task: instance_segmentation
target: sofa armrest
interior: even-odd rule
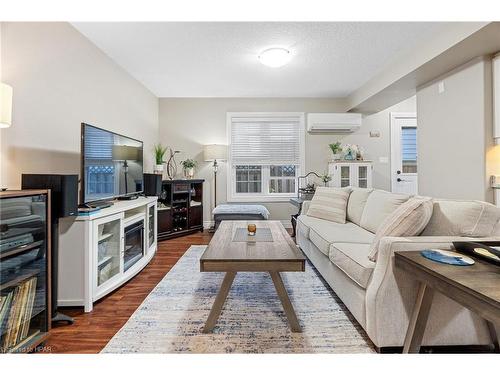
[[[366,327],[369,334],[376,344],[384,342],[383,346],[387,346],[387,342],[394,346],[402,345],[409,320],[408,315],[412,311],[417,291],[417,281],[394,267],[394,252],[399,251],[417,251],[431,248],[448,250],[453,248],[452,241],[467,241],[500,240],[500,238],[473,238],[453,236],[421,236],[417,237],[385,237],[381,239],[376,265],[366,292]]]
[[[304,215],[306,215],[308,210],[309,210],[309,209],[311,202],[310,200],[306,200],[308,201],[304,201],[302,204],[301,214]]]

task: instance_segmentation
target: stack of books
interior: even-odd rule
[[[25,340],[28,336],[36,292],[37,277],[32,277],[17,286],[8,293],[0,297],[0,333],[1,337],[0,352],[8,352],[9,350]]]

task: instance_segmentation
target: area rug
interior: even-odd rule
[[[266,273],[238,273],[233,284],[221,315],[212,334],[203,334],[202,330],[223,278],[224,273],[200,273],[199,268],[199,259],[206,246],[192,246],[148,296],[123,327],[110,341],[102,352],[107,353],[373,353],[374,348],[364,332],[340,301],[324,283],[312,265],[307,263],[305,272],[282,273],[283,280],[303,330],[302,334],[291,332],[270,276]]]

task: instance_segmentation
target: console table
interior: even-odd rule
[[[289,202],[293,205],[298,208],[298,212],[295,214],[291,215],[291,222],[293,231],[292,233],[292,237],[296,237],[296,225],[298,216],[300,216],[302,209],[303,202],[307,200],[302,198],[296,197],[289,199]]]
[[[110,207],[102,209],[89,215],[74,217],[62,218],[59,227],[59,281],[58,302],[59,306],[84,306],[84,312],[92,311],[94,302],[111,292],[132,278],[146,266],[155,254],[157,247],[157,197],[140,197],[134,200],[126,201],[117,201]]]
[[[498,339],[497,330],[500,326],[500,267],[475,259],[476,263],[471,266],[455,266],[434,262],[421,256],[420,251],[409,251],[405,252],[395,252],[395,266],[399,268],[419,281],[419,290],[405,339],[403,353],[415,353],[419,352],[434,294],[437,291],[466,307],[484,319],[488,327],[496,351],[498,351]]]

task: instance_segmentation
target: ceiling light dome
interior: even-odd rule
[[[291,55],[290,51],[284,48],[272,48],[262,51],[258,57],[260,62],[264,65],[271,67],[279,67],[283,66],[288,63],[291,59]]]

